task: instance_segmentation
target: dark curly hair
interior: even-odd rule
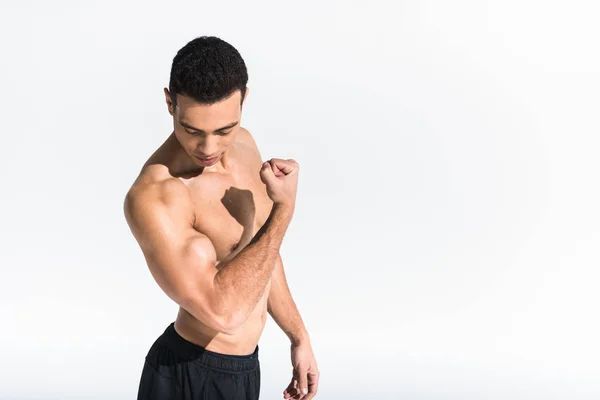
[[[201,36],[192,40],[179,50],[173,59],[170,76],[169,87],[170,96],[174,107],[176,106],[176,94],[188,96],[200,103],[210,105],[222,100],[233,94],[236,90],[240,90],[242,95],[241,102],[243,103],[248,77],[245,63],[238,51],[231,45],[218,37],[210,36]]]

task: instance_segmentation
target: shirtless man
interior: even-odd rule
[[[155,341],[146,355],[138,390],[138,399],[258,399],[260,390],[260,368],[258,358],[258,344],[268,313],[291,340],[292,380],[282,394],[285,399],[312,399],[317,391],[319,373],[308,334],[289,291],[279,250],[294,210],[299,166],[294,160],[272,159],[264,163],[252,135],[240,125],[243,102],[248,97],[246,65],[237,50],[217,37],[199,37],[186,44],[173,59],[169,87],[164,89],[169,112],[173,117],[174,131],[146,162],[125,198],[124,213],[130,228],[140,246],[152,275],[163,291],[180,306],[177,317]]]

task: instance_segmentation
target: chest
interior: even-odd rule
[[[189,186],[190,191],[195,208],[195,229],[204,234],[213,242],[217,255],[217,259],[219,263],[230,260],[246,246],[266,221],[271,210],[271,202],[266,192],[265,185],[261,182],[257,172],[256,177],[248,173],[241,173],[234,176],[209,175]]]

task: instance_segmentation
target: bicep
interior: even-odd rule
[[[214,298],[212,285],[216,274],[216,252],[209,238],[194,229],[191,222],[189,205],[184,197],[172,199],[165,198],[141,200],[137,199],[128,205],[128,221],[135,236],[139,243],[151,273],[158,285],[171,299],[184,308],[195,308],[189,312],[195,313],[197,317],[208,321],[213,319],[212,307]],[[172,191],[171,196],[177,193]],[[198,303],[204,306],[197,307]]]
[[[160,238],[148,241],[144,249],[144,255],[152,275],[163,291],[174,301],[183,306],[193,299],[204,297],[209,298],[212,288],[211,283],[217,271],[215,250],[209,239],[204,235],[190,231],[194,228],[187,230],[180,230],[178,235],[166,235]]]

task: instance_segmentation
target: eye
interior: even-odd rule
[[[220,132],[218,133],[221,137],[222,136],[226,135],[232,132],[230,131],[226,132]]]

